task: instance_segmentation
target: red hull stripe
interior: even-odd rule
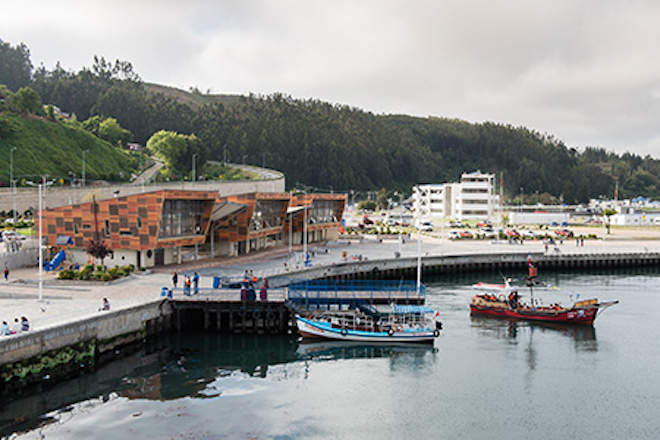
[[[567,311],[563,311],[558,313],[538,312],[531,311],[523,313],[506,308],[482,307],[471,305],[471,313],[492,316],[549,322],[568,323],[593,324],[596,316],[597,309],[572,309]]]

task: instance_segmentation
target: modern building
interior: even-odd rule
[[[442,219],[471,220],[492,220],[499,207],[498,197],[495,192],[495,174],[485,174],[478,171],[462,174],[460,183],[430,184],[413,186],[414,209],[419,213],[422,220]]]
[[[138,267],[149,267],[177,263],[194,259],[239,255],[287,243],[289,233],[302,238],[304,229],[308,231],[307,242],[323,241],[336,236],[347,198],[345,194],[313,194],[293,198],[287,193],[254,193],[220,197],[217,191],[162,190],[49,209],[42,211],[44,244],[54,246],[59,236],[70,236],[73,240],[72,258],[78,265],[90,262],[86,249],[91,241],[103,241],[114,253],[104,261],[109,266],[132,264]],[[300,206],[307,206],[306,214],[301,218],[295,209]]]

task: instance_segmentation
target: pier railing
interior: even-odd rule
[[[288,287],[288,300],[293,303],[308,306],[317,306],[334,304],[338,305],[368,302],[374,304],[393,303],[419,304],[425,301],[425,286],[420,284],[418,292],[416,282],[402,280],[398,281],[390,280],[349,280],[345,281],[331,280],[305,280],[292,282]]]

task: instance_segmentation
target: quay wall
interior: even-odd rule
[[[424,276],[469,272],[520,270],[527,270],[529,256],[541,270],[562,270],[660,266],[660,252],[617,252],[554,254],[519,252],[513,253],[437,255],[422,257],[422,272]],[[417,257],[412,258],[380,259],[344,262],[328,266],[313,267],[288,273],[289,277],[295,279],[326,279],[339,280],[362,279],[385,279],[402,278],[415,279],[418,262]]]
[[[86,317],[73,321],[0,339],[0,385],[21,380],[26,383],[40,380],[46,375],[54,376],[67,374],[71,367],[93,365],[95,359],[102,354],[127,344],[145,339],[147,335],[156,333],[170,327],[171,323],[172,307],[165,299],[159,299],[127,308],[101,312],[97,315]]]

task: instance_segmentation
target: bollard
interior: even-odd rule
[[[168,291],[169,293],[169,289],[167,287],[163,287],[161,291],[161,297],[165,297],[169,296]]]
[[[213,279],[213,287],[214,289],[218,289],[220,284],[220,277],[216,276],[214,276]]]

